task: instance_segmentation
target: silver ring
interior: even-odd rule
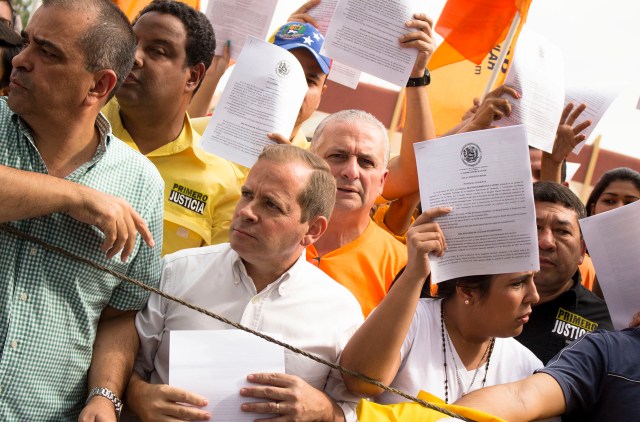
[[[280,414],[279,402],[275,402],[276,408],[276,414]]]

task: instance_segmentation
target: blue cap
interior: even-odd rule
[[[289,22],[279,28],[272,43],[288,50],[299,48],[304,48],[311,52],[321,68],[324,74],[328,74],[331,66],[331,59],[320,54],[324,39],[322,35],[315,27],[307,23],[293,22]]]

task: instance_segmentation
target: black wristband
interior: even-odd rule
[[[415,87],[426,86],[430,84],[431,80],[430,73],[428,69],[425,69],[425,74],[421,77],[413,78],[409,78],[406,87]]]

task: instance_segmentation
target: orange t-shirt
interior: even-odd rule
[[[579,270],[580,272],[582,285],[590,291],[592,291],[593,286],[596,276],[595,268],[591,259],[589,255],[586,253],[582,264],[579,265]]]
[[[374,309],[385,296],[397,273],[407,264],[407,248],[371,220],[365,231],[355,240],[343,246],[320,257],[313,245],[309,246],[306,251],[307,261],[317,266],[334,279],[351,291],[361,305],[365,318]]]

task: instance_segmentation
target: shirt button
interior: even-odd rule
[[[16,340],[13,340],[11,343],[11,345],[12,349],[16,349],[18,346],[18,344]]]
[[[259,298],[257,296],[253,298],[252,301],[253,304],[257,304],[259,302]]]
[[[37,254],[38,250],[36,247],[32,247],[30,250],[31,255],[33,255]]]
[[[22,293],[20,296],[20,300],[24,302],[25,301],[27,300],[28,295],[26,293]]]

